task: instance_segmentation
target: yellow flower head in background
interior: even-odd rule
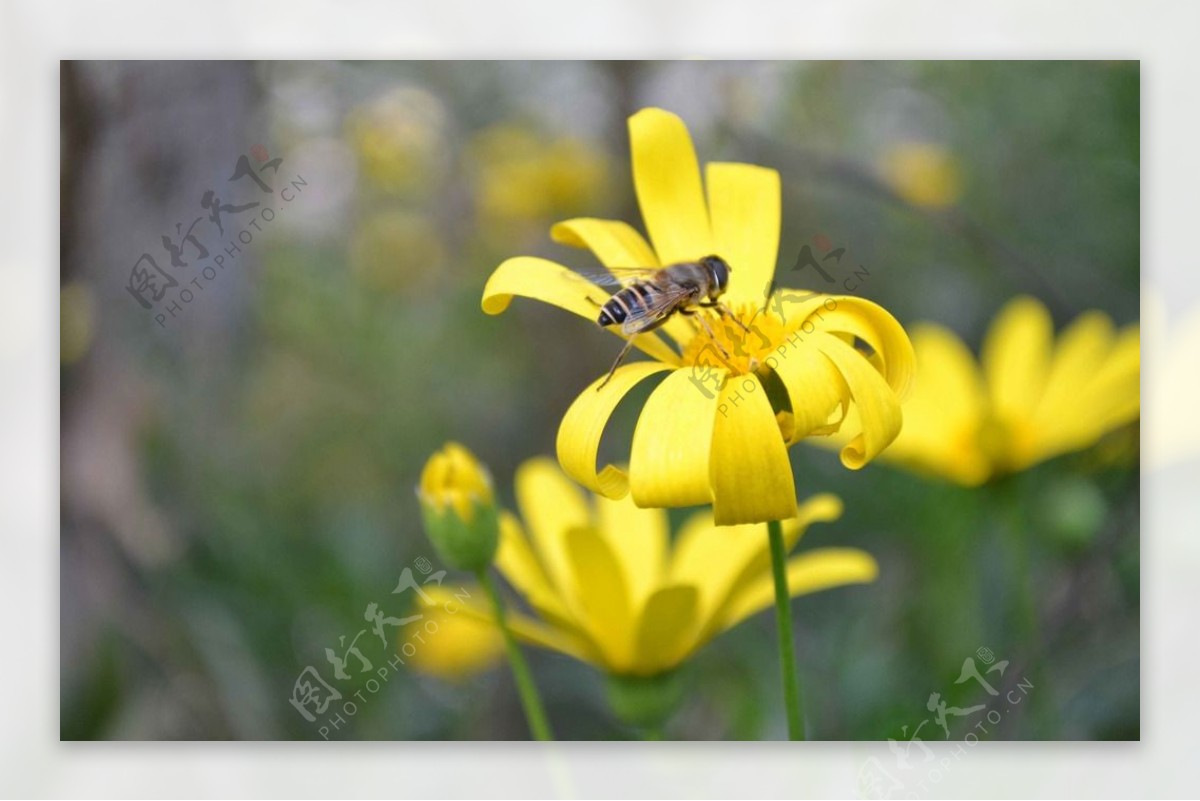
[[[943,208],[956,204],[962,193],[962,178],[958,162],[948,150],[934,143],[913,141],[895,144],[884,153],[881,165],[882,174],[888,184],[901,198],[914,205],[929,208]]]
[[[664,510],[638,508],[628,498],[616,501],[597,496],[591,504],[550,459],[539,457],[520,466],[515,481],[517,501],[528,536],[515,516],[503,513],[496,566],[536,614],[536,618],[510,611],[506,617],[514,635],[527,642],[564,653],[616,675],[652,676],[671,670],[712,638],[772,604],[774,593],[765,524],[717,528],[709,512],[699,512],[686,522],[672,545]],[[788,584],[793,596],[838,586],[873,581],[879,571],[873,557],[859,549],[827,547],[811,550],[787,562]],[[783,523],[786,546],[790,552],[811,522],[835,520],[841,513],[841,502],[833,495],[817,495],[800,506],[797,517]],[[421,647],[430,662],[452,665],[461,653],[475,654],[477,631],[440,631]],[[465,604],[462,613],[491,625],[492,611],[481,599]]]
[[[1019,297],[1009,302],[993,321],[985,340],[979,365],[963,342],[949,330],[928,322],[912,327],[919,376],[914,393],[904,406],[904,429],[883,457],[965,485],[978,485],[997,475],[1025,470],[1052,457],[1088,447],[1105,434],[1138,418],[1140,411],[1140,358],[1138,325],[1115,331],[1112,321],[1102,312],[1089,311],[1076,318],[1055,341],[1053,323],[1045,306],[1031,297]]]
[[[906,391],[915,365],[910,342],[897,321],[880,306],[860,298],[782,291],[771,294],[781,228],[781,187],[777,171],[747,164],[708,163],[703,183],[692,141],[681,119],[653,107],[635,114],[629,121],[635,190],[652,245],[625,222],[587,218],[559,222],[550,233],[560,243],[589,248],[606,267],[657,267],[719,254],[732,269],[724,301],[748,329],[713,319],[715,342],[700,325],[676,315],[658,333],[639,335],[634,343],[654,360],[623,365],[598,392],[605,376],[583,391],[563,417],[556,446],[563,470],[589,489],[614,500],[630,494],[639,507],[675,507],[713,504],[716,522],[723,525],[789,519],[798,513],[787,447],[809,436],[838,432],[852,407],[857,427],[842,452],[842,462],[853,470],[869,462],[895,438],[901,426],[900,399]],[[500,264],[485,287],[481,306],[489,315],[503,313],[515,295],[539,299],[594,321],[606,293],[561,265],[539,258],[517,257]],[[663,378],[642,409],[633,439],[628,472],[611,464],[597,470],[598,445],[610,415],[629,391],[652,375]]]
[[[504,643],[500,631],[493,623],[463,611],[462,604],[449,588],[433,586],[424,588],[419,604],[420,620],[409,624],[401,630],[400,642],[411,642],[417,634],[421,636],[421,643],[407,659],[409,664],[420,672],[450,681],[457,681],[486,670],[499,662],[504,654]],[[472,597],[481,596],[483,590],[473,586],[470,591]]]

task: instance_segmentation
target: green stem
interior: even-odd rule
[[[782,675],[789,739],[795,741],[805,739],[803,715],[791,617],[790,592],[788,586],[786,570],[786,553],[780,521],[768,521],[768,528],[774,583],[777,627]]]
[[[521,652],[507,625],[504,606],[496,587],[486,568],[478,570],[478,579],[490,598],[495,614],[497,624],[501,631],[506,647],[510,664],[513,672],[522,706],[531,731],[535,738],[540,741],[550,741],[554,739],[529,669]]]

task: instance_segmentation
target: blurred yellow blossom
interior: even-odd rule
[[[525,127],[505,123],[488,128],[476,135],[469,147],[469,160],[473,177],[477,210],[483,220],[490,223],[539,222],[554,216],[579,213],[590,206],[604,203],[609,193],[610,166],[604,153],[581,139],[570,137],[545,137]]]
[[[1087,447],[1107,433],[1139,418],[1139,327],[1133,324],[1117,332],[1108,316],[1098,311],[1088,311],[1076,318],[1055,340],[1050,314],[1038,300],[1020,296],[1007,304],[994,320],[983,344],[981,365],[977,363],[964,343],[949,330],[931,323],[915,324],[912,338],[917,355],[918,371],[915,390],[904,406],[904,427],[883,458],[966,485],[978,485],[997,475],[1024,470],[1051,457]]]
[[[952,205],[960,199],[962,188],[961,170],[953,154],[941,146],[930,142],[902,142],[891,147],[884,153],[881,165],[883,176],[891,188],[904,199],[914,205],[931,208],[940,208]]]
[[[554,225],[551,234],[558,242],[590,249],[606,267],[657,267],[719,254],[732,268],[724,300],[749,332],[716,319],[710,336],[704,325],[676,315],[660,331],[637,336],[634,343],[653,360],[626,364],[584,389],[563,417],[556,443],[562,469],[586,487],[613,500],[630,493],[638,507],[675,507],[713,504],[716,523],[724,525],[789,519],[797,514],[795,487],[786,448],[806,437],[839,431],[850,407],[860,412],[841,458],[847,467],[857,470],[881,452],[900,431],[901,405],[914,365],[911,344],[898,322],[883,308],[863,298],[783,291],[769,294],[775,271],[781,225],[781,187],[777,171],[747,164],[709,163],[706,170],[707,194],[689,132],[678,116],[651,107],[629,119],[635,189],[653,247],[625,222],[582,217]],[[483,311],[501,314],[517,295],[553,304],[596,323],[598,300],[608,296],[597,286],[555,262],[519,256],[505,261],[493,272],[482,295]],[[610,464],[597,470],[599,441],[616,406],[635,387],[654,375],[663,379],[643,406],[633,438],[629,472]]]
[[[391,91],[369,104],[356,109],[346,118],[347,137],[358,156],[365,180],[381,191],[396,194],[412,193],[429,188],[442,175],[448,164],[448,128],[446,111],[441,101],[431,93],[416,87],[402,87]]]
[[[673,544],[664,510],[638,508],[628,498],[618,501],[596,496],[590,503],[549,458],[535,458],[521,465],[514,484],[522,522],[508,512],[502,515],[497,567],[537,615],[508,612],[508,624],[518,639],[570,655],[616,675],[653,676],[672,670],[712,638],[772,604],[773,586],[765,524],[717,528],[710,512],[697,512],[682,527]],[[879,568],[869,554],[854,548],[827,547],[812,549],[787,561],[788,586],[792,597],[852,583],[873,582]],[[793,549],[810,523],[838,519],[843,507],[835,495],[817,495],[801,505],[796,516],[782,524],[787,550]],[[493,620],[491,609],[481,600],[466,604],[465,611],[481,620]]]
[[[491,668],[500,661],[504,653],[504,642],[498,628],[489,621],[481,620],[476,616],[463,612],[463,604],[450,589],[435,586],[422,589],[426,597],[421,597],[417,611],[422,614],[422,618],[405,626],[401,631],[400,643],[414,643],[414,652],[406,659],[413,668],[423,673],[452,681],[457,681]],[[482,595],[482,589],[472,586],[469,590],[471,596]]]

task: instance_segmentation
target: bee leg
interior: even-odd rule
[[[615,371],[627,354],[634,342],[634,337],[632,336],[627,339],[625,344],[612,365],[604,381],[597,387],[596,391],[600,391],[603,387],[607,385],[613,376]]]
[[[745,333],[749,333],[751,329],[737,317],[723,304],[719,302],[715,302],[713,306],[722,317],[727,317],[739,326],[740,326]]]
[[[680,313],[690,317],[694,316],[699,320],[706,331],[710,339],[722,354],[727,361],[730,357],[730,354],[716,338],[713,329],[705,316],[693,310],[683,309],[679,309]]]

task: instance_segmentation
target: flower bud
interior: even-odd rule
[[[497,548],[499,536],[498,512],[494,503],[491,479],[485,467],[464,447],[456,443],[448,443],[442,450],[435,453],[425,465],[417,492],[421,507],[427,535],[442,561],[450,567],[476,572],[491,564]]]

